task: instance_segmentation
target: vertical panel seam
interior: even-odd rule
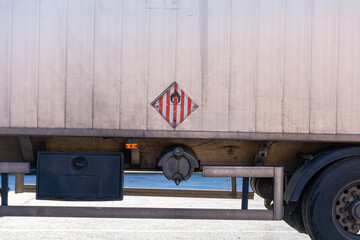
[[[313,67],[313,36],[314,26],[315,6],[315,0],[312,0],[311,3],[311,12],[310,31],[310,58],[309,65],[310,63],[309,76],[309,133],[313,132],[312,131],[312,110],[313,112],[311,101],[312,103],[312,91],[313,73],[312,75]]]
[[[208,0],[202,0],[202,14],[203,12],[202,19],[202,73],[201,94],[201,102],[202,106],[201,111],[201,118],[200,129],[203,130],[203,119],[204,111],[203,113],[204,105],[204,101],[205,95],[204,93],[205,83],[208,78],[208,72],[207,74],[208,66]]]
[[[118,37],[120,42],[120,47],[119,52],[117,57],[118,57],[120,65],[118,70],[117,77],[118,82],[117,86],[118,102],[119,103],[118,108],[118,127],[120,130],[122,125],[121,120],[121,115],[122,111],[121,102],[121,97],[123,92],[122,89],[123,88],[122,83],[123,78],[122,78],[123,58],[123,24],[124,20],[123,13],[123,1],[121,0],[122,1],[118,1],[118,9],[117,14],[118,14],[117,18],[120,22],[120,29],[118,33]]]
[[[202,1],[200,0],[195,0],[197,1],[193,3],[198,15],[196,20],[198,25],[193,29],[194,33],[199,34],[197,35],[198,39],[198,49],[199,47],[197,54],[200,54],[197,56],[200,64],[196,67],[200,67],[199,68],[196,74],[196,78],[200,81],[197,86],[198,90],[200,91],[200,96],[202,92],[201,86],[199,89],[198,87],[202,85],[202,66],[203,62],[202,57],[203,52],[202,45],[202,30],[201,32],[202,26],[202,13],[203,15],[202,6]],[[196,128],[197,130],[201,129],[202,111],[200,108],[198,111],[198,116],[196,123]],[[202,99],[197,96],[198,105],[201,106],[202,102],[201,101]],[[194,39],[194,44],[196,44],[196,36]]]
[[[59,65],[62,66],[59,71],[60,77],[59,77],[63,92],[59,91],[59,95],[64,93],[64,97],[63,102],[59,102],[59,106],[61,103],[64,110],[65,108],[65,93],[66,89],[65,85],[66,79],[66,73],[65,69],[67,64],[66,63],[66,58],[67,50],[66,52],[67,32],[67,0],[61,2],[62,6],[62,21],[61,19],[62,33],[64,34],[61,39],[61,47],[62,51],[61,54],[61,58],[59,58]],[[59,126],[61,127],[61,126],[65,128],[65,116],[63,116],[62,122],[59,122]]]
[[[65,35],[66,33],[65,42],[65,70],[64,89],[64,128],[66,128],[67,108],[67,85],[68,75],[67,77],[68,71],[68,32],[68,23],[69,5],[69,0],[66,0],[66,28]]]
[[[335,134],[337,134],[339,129],[338,128],[338,108],[339,102],[338,104],[339,95],[338,97],[339,91],[338,85],[339,83],[339,61],[340,41],[340,33],[339,35],[340,29],[340,2],[341,1],[337,0],[337,15],[336,19],[337,27],[335,41],[337,41],[335,49],[336,53],[335,58],[336,56],[335,67],[335,73],[336,89],[335,98],[336,96],[335,105]]]
[[[284,108],[285,102],[285,80],[286,82],[285,75],[286,55],[286,39],[287,41],[286,34],[286,27],[287,13],[286,9],[287,7],[286,0],[284,0],[282,1],[283,9],[283,14],[282,18],[283,24],[283,31],[282,29],[283,39],[283,52],[282,75],[282,95],[281,102],[282,106],[281,113],[281,127],[282,131],[280,132],[284,133],[284,122],[285,112]]]
[[[148,6],[146,13],[147,15],[147,31],[146,36],[147,48],[146,53],[147,51],[146,76],[146,101],[148,101],[149,95],[149,82],[150,66],[149,68],[150,62],[150,31],[151,23],[150,21],[151,17],[151,13],[150,9],[151,5],[150,1],[152,0],[147,0],[146,3]],[[149,109],[148,102],[146,102],[146,128],[148,131],[149,127]]]
[[[310,18],[307,27],[308,27],[307,32],[308,30],[308,37],[307,42],[309,50],[309,54],[307,56],[308,61],[307,70],[307,85],[309,89],[308,96],[308,101],[307,110],[308,114],[307,133],[310,133],[310,118],[311,110],[310,112],[311,100],[311,82],[312,62],[312,31],[313,11],[313,5],[312,0],[308,0],[308,7],[310,8],[310,12],[309,16]]]
[[[258,98],[258,81],[259,61],[259,39],[259,35],[260,15],[260,0],[256,0],[256,38],[255,57],[255,62],[254,67],[255,71],[254,78],[254,91],[255,99],[254,104],[255,106],[254,117],[255,120],[254,129],[256,133],[258,128],[257,120]]]
[[[94,119],[95,115],[94,111],[95,97],[94,93],[95,91],[95,50],[96,52],[95,45],[97,44],[95,44],[96,18],[96,5],[95,1],[97,0],[93,0],[93,30],[92,55],[93,59],[92,60],[92,113],[91,128],[94,129]]]
[[[7,90],[8,97],[7,95],[8,101],[8,112],[9,110],[8,121],[9,121],[8,126],[11,127],[11,108],[12,84],[12,63],[13,55],[12,57],[13,43],[13,14],[13,9],[14,1],[11,1],[10,20],[10,33],[9,31],[10,36],[9,45],[10,43],[9,49],[10,47],[9,60],[8,58],[9,64],[8,72],[9,70],[8,77],[8,92]]]
[[[228,49],[229,58],[228,75],[228,111],[227,118],[228,116],[227,127],[227,131],[230,131],[231,127],[230,126],[231,106],[230,108],[231,102],[231,92],[232,66],[232,56],[231,51],[233,42],[232,41],[232,24],[233,26],[232,12],[233,0],[229,0],[229,4],[228,15],[229,16],[228,23],[228,32],[229,41],[228,39],[229,44]]]
[[[203,74],[204,76],[203,70],[204,58],[203,60],[204,52],[204,28],[203,30],[204,24],[204,0],[200,0],[198,1],[199,17],[199,30],[199,42],[200,62],[200,73],[201,99],[201,105],[202,103],[202,99],[203,81]],[[202,107],[197,111],[200,111],[200,129],[202,129]]]
[[[177,52],[178,42],[178,14],[180,10],[179,7],[179,0],[177,0],[176,3],[175,10],[176,8],[175,17],[175,25],[174,32],[175,30],[174,36],[175,34],[174,47],[174,81],[177,81]]]
[[[41,19],[40,10],[41,0],[39,0],[37,1],[38,5],[38,14],[37,21],[38,27],[37,25],[38,30],[37,43],[37,54],[36,58],[37,66],[37,77],[37,88],[36,99],[37,97],[36,110],[37,113],[36,118],[36,126],[39,127],[39,98],[40,80],[40,30]]]

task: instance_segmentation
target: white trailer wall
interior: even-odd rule
[[[150,104],[156,97],[174,81],[187,91],[199,106],[176,130],[275,133],[360,134],[360,16],[360,1],[356,0],[67,0],[0,0],[0,128],[44,128],[172,130],[170,126]]]

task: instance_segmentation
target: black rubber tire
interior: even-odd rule
[[[303,196],[302,211],[302,216],[307,233],[310,235],[311,239],[320,240],[338,240],[345,239],[360,240],[360,235],[357,236],[349,233],[342,229],[336,219],[334,219],[334,201],[336,200],[338,193],[344,189],[348,184],[360,181],[360,158],[354,158],[350,159],[341,160],[327,168],[317,176],[316,180],[312,183]]]
[[[302,206],[301,202],[297,204],[299,205],[293,206],[284,205],[284,216],[283,220],[290,226],[296,230],[300,233],[307,233],[306,231],[302,217],[301,204]]]

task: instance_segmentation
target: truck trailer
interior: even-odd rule
[[[2,176],[2,196],[1,216],[118,217],[202,219],[246,219],[283,220],[300,232],[309,234],[312,239],[360,239],[360,0],[0,0],[0,172]],[[124,171],[163,171],[165,177],[178,185],[189,179],[195,171],[209,177],[244,177],[245,183],[249,178],[253,191],[263,198],[267,210],[229,209],[191,209],[23,207],[7,206],[7,174],[17,173],[17,186],[22,187],[21,176],[35,168],[37,174],[36,199],[65,200],[121,200],[124,194],[123,181]],[[242,196],[246,203],[246,186]]]

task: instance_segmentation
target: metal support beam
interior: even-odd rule
[[[8,204],[8,174],[11,173],[26,173],[30,172],[30,163],[18,162],[0,162],[0,170],[2,183],[1,194],[1,205],[3,206],[7,206]]]
[[[132,167],[136,167],[140,166],[140,151],[137,147],[137,149],[130,150],[131,152],[131,165]]]
[[[20,162],[0,162],[0,173],[8,173],[12,174],[21,173],[29,173],[30,171],[30,163]]]
[[[24,191],[24,174],[18,173],[17,175],[16,173],[15,182],[15,193],[23,193]]]
[[[15,136],[23,135],[34,136],[55,136],[78,137],[102,137],[107,138],[111,137],[134,138],[134,137],[141,138],[165,138],[188,139],[207,139],[240,140],[263,141],[270,139],[274,141],[291,141],[314,142],[332,142],[336,143],[341,142],[348,142],[356,143],[360,142],[360,134],[329,134],[307,133],[267,133],[245,132],[215,131],[208,131],[198,130],[200,131],[186,130],[177,131],[169,130],[130,130],[108,129],[97,129],[53,128],[5,127],[0,127],[0,135]]]
[[[195,190],[173,189],[164,189],[142,188],[124,188],[124,196],[141,196],[164,197],[174,197],[197,198],[234,198],[234,193],[229,191],[204,190]],[[36,185],[24,184],[24,192],[29,192],[36,193]],[[242,192],[237,190],[236,195],[237,200],[242,198]],[[250,191],[249,195],[249,199],[254,199],[254,193]]]
[[[256,166],[249,167],[227,166],[203,166],[203,177],[241,177],[246,178],[251,177],[270,178],[274,178],[274,207],[272,212],[273,214],[273,220],[282,220],[284,215],[283,202],[284,173],[282,172],[284,171],[283,167],[254,167]],[[252,209],[248,211],[253,211]],[[243,193],[244,195],[244,188]]]
[[[252,210],[226,209],[198,209],[164,208],[114,208],[92,207],[49,207],[27,206],[9,206],[7,207],[0,207],[0,216],[28,216],[51,217],[90,217],[113,218],[142,218],[165,219],[200,219],[223,220],[273,220],[273,212],[268,210]]]
[[[231,190],[232,198],[236,198],[237,196],[237,191],[236,186],[237,188],[236,183],[236,177],[231,177]]]
[[[1,192],[1,206],[7,206],[8,204],[8,173],[2,173],[1,176],[2,185]]]
[[[242,190],[243,195],[242,198],[242,208],[243,210],[247,210],[248,208],[249,189],[249,179],[248,177],[244,177],[243,179]]]
[[[203,176],[206,177],[262,177],[266,178],[267,177],[269,178],[274,177],[274,167],[256,167],[250,166],[250,167],[228,166],[203,166]]]
[[[283,167],[203,167],[203,176],[242,177],[248,177],[252,176],[263,177],[275,177],[274,210],[250,210],[228,209],[190,209],[168,208],[113,208],[91,207],[48,207],[26,206],[7,206],[7,197],[8,173],[6,171],[13,170],[19,172],[20,169],[27,170],[21,165],[12,165],[12,163],[6,163],[2,169],[0,164],[0,170],[7,170],[2,174],[2,205],[0,208],[0,216],[31,216],[54,217],[91,217],[114,218],[150,218],[173,219],[202,219],[225,220],[281,220],[283,217]],[[248,183],[244,183],[248,188]]]
[[[283,167],[275,167],[274,178],[274,208],[273,206],[274,214],[274,220],[282,220],[282,219],[284,215],[283,201],[284,183],[284,172]]]
[[[27,162],[35,162],[34,152],[33,151],[32,144],[31,140],[29,136],[20,136],[18,137],[24,161]]]

